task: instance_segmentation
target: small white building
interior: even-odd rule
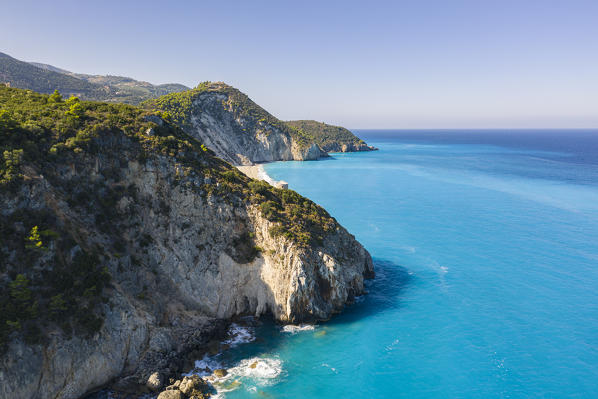
[[[282,181],[276,181],[275,187],[282,189],[288,189],[288,183],[285,181],[280,180]]]

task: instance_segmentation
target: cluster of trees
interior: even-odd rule
[[[325,123],[312,120],[298,120],[296,121],[289,121],[285,123],[292,128],[303,132],[313,138],[315,143],[319,145],[324,151],[330,151],[335,145],[335,147],[339,144],[356,145],[363,144],[364,142],[347,129],[342,127],[330,125]]]
[[[289,134],[299,145],[308,146],[317,141],[313,135],[306,130],[299,129],[276,118],[254,102],[245,94],[238,90],[224,83],[202,82],[197,87],[192,90],[177,93],[173,93],[154,99],[143,102],[142,104],[145,108],[158,110],[162,112],[162,117],[168,119],[177,125],[184,129],[190,128],[191,115],[193,111],[193,101],[201,94],[207,92],[216,92],[226,95],[227,99],[223,101],[223,107],[227,110],[231,108],[235,118],[243,117],[246,118],[251,118],[258,123],[271,126]]]
[[[0,242],[0,274],[5,276],[0,281],[0,354],[5,350],[10,334],[17,334],[30,343],[41,343],[44,338],[43,332],[50,325],[59,326],[65,334],[91,334],[99,330],[103,323],[103,318],[99,306],[109,300],[101,294],[111,279],[109,272],[101,263],[97,254],[90,254],[79,248],[72,259],[57,255],[58,253],[73,252],[75,242],[68,231],[60,229],[51,215],[41,211],[29,211],[0,216],[0,233],[2,238]],[[27,232],[23,232],[18,226],[38,223],[58,228],[60,232],[49,229],[43,229],[36,224]],[[43,268],[33,271],[32,266],[51,253],[55,254]]]
[[[326,234],[338,225],[325,210],[293,191],[277,189],[264,182],[252,180],[217,157],[202,144],[186,134],[172,122],[174,116],[164,115],[165,123],[154,124],[156,112],[128,105],[82,101],[74,97],[66,99],[57,91],[47,95],[0,85],[0,193],[7,197],[20,195],[21,189],[32,181],[27,171],[43,172],[44,177],[65,199],[74,212],[79,212],[93,222],[88,229],[113,238],[113,250],[121,253],[127,249],[118,235],[118,224],[125,218],[116,205],[124,195],[134,198],[134,194],[121,174],[121,167],[133,158],[142,162],[167,156],[178,172],[173,184],[184,184],[206,196],[213,195],[231,203],[257,206],[265,217],[276,224],[270,234],[284,236],[302,246],[321,245]],[[75,237],[82,237],[74,228],[63,225],[51,210],[39,211],[14,208],[0,214],[0,348],[6,343],[10,334],[19,334],[31,342],[39,342],[47,325],[58,325],[66,333],[93,333],[102,326],[102,304],[107,301],[104,292],[111,278],[105,266],[107,257],[117,255],[81,249]],[[63,175],[60,171],[75,166],[79,172],[90,168],[90,159],[98,154],[114,162],[114,167],[107,164],[99,171],[103,179],[94,180]],[[250,259],[262,249],[253,246],[251,236],[237,239],[236,250],[239,256]],[[140,234],[138,243],[141,247],[151,245],[151,239]],[[211,90],[211,84],[204,84],[196,90]],[[199,188],[189,180],[205,182]]]
[[[84,165],[89,154],[110,150],[101,144],[116,137],[130,141],[130,154],[105,154],[112,158],[134,154],[141,158],[150,154],[181,156],[181,162],[186,161],[181,153],[196,154],[195,158],[210,157],[198,142],[190,142],[179,129],[159,126],[146,120],[147,112],[129,105],[88,102],[72,97],[65,100],[57,90],[49,96],[1,85],[0,90],[0,192],[7,198],[19,195],[21,188],[29,183],[25,175],[25,167],[44,173],[44,178],[65,195],[69,204],[96,219],[93,227],[107,234],[113,234],[117,218],[116,201],[125,195],[109,182],[118,179],[119,170],[111,174],[103,170],[106,175],[104,183],[94,185],[87,179],[77,184],[69,179],[62,179],[58,171],[67,164]],[[4,348],[11,334],[17,334],[29,342],[41,342],[48,325],[58,325],[64,333],[89,334],[98,330],[103,322],[102,304],[108,300],[102,293],[111,279],[100,254],[78,249],[72,230],[63,226],[49,210],[41,211],[15,208],[6,210],[0,216],[0,349]],[[155,136],[145,134],[148,129],[154,129]]]
[[[324,237],[338,225],[325,209],[316,204],[292,190],[275,188],[263,181],[252,180],[249,184],[251,194],[250,198],[253,203],[259,206],[262,214],[267,219],[277,224],[270,231],[271,236],[282,236],[302,246],[322,246]]]

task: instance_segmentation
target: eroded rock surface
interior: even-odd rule
[[[44,158],[24,157],[9,188],[2,188],[0,199],[0,226],[5,234],[0,242],[1,263],[0,280],[8,302],[26,305],[31,314],[7,336],[6,351],[0,356],[0,397],[20,399],[74,399],[110,383],[124,392],[161,390],[167,378],[185,368],[185,355],[198,356],[196,351],[224,335],[229,319],[239,315],[272,315],[277,321],[291,323],[327,319],[364,291],[364,279],[373,275],[372,259],[366,250],[322,208],[290,190],[278,190],[262,182],[251,180],[174,127],[145,120],[140,110],[85,103],[89,110],[84,120],[90,127],[88,135],[74,149],[64,147]],[[93,115],[107,109],[120,124],[101,128]],[[59,109],[57,115],[63,115],[62,105],[47,104],[40,99],[42,111]],[[40,132],[26,126],[14,131],[22,135]],[[12,96],[28,98],[33,95],[6,88]],[[65,298],[80,301],[68,303],[74,314],[66,312]],[[51,132],[43,137],[46,142],[61,135]],[[20,333],[25,330],[40,333],[32,338]],[[47,154],[49,148],[42,147],[36,154]],[[144,134],[149,127],[155,131],[151,137]],[[41,305],[51,316],[40,314]]]

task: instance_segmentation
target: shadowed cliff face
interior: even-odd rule
[[[217,322],[237,315],[269,313],[280,322],[298,322],[329,318],[355,296],[363,293],[363,279],[373,275],[372,261],[366,250],[323,209],[292,191],[275,189],[265,183],[251,180],[206,150],[201,144],[178,129],[135,108],[83,103],[72,129],[86,132],[86,136],[55,130],[54,125],[35,125],[20,119],[37,113],[56,115],[47,122],[54,124],[66,111],[79,108],[13,89],[0,88],[3,108],[10,108],[17,97],[28,107],[7,116],[1,142],[7,162],[0,199],[0,227],[2,231],[0,275],[2,310],[12,330],[1,330],[5,347],[0,359],[0,397],[23,398],[76,398],[119,377],[131,376],[136,383],[144,383],[152,371],[173,372],[181,367],[178,353],[193,350],[221,331],[223,324]],[[104,117],[113,122],[105,128],[97,127]],[[17,306],[22,312],[8,311]]]

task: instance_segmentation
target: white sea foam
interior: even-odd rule
[[[232,347],[236,346],[240,344],[251,342],[255,340],[255,335],[253,327],[244,326],[234,323],[232,323],[227,333],[227,338],[222,342]]]
[[[286,325],[282,327],[281,331],[285,333],[288,333],[295,334],[299,332],[306,331],[313,331],[315,328],[315,326],[310,324],[301,324],[299,325]]]
[[[399,343],[399,340],[397,339],[395,339],[392,343],[385,348],[387,352],[393,351]]]
[[[336,368],[332,367],[328,364],[323,362],[321,366],[329,369],[336,374],[338,374],[338,370],[337,372]]]
[[[185,376],[197,375],[201,377],[205,377],[211,375],[213,370],[223,368],[222,363],[217,359],[220,354],[213,356],[204,355],[202,359],[195,361],[194,365],[194,369],[187,373],[181,375]]]
[[[258,165],[257,168],[257,172],[258,178],[267,182],[272,185],[276,185],[276,181],[269,176],[262,165]]]
[[[254,327],[242,326],[236,323],[232,323],[227,332],[226,339],[221,343],[229,345],[229,347],[234,347],[244,343],[255,341]],[[189,376],[195,374],[201,376],[201,377],[210,376],[215,369],[225,368],[219,359],[221,354],[221,352],[213,356],[206,355],[201,359],[195,361],[194,367],[195,368],[188,373],[182,375]]]
[[[228,369],[226,376],[219,378],[211,378],[210,380],[217,393],[213,398],[222,398],[224,394],[238,389],[242,387],[248,391],[257,393],[258,387],[264,387],[274,384],[283,371],[282,362],[279,358],[272,358],[254,357],[241,360],[237,365]]]
[[[282,360],[273,357],[269,358],[252,357],[252,358],[242,360],[238,365],[228,370],[230,378],[248,378],[260,386],[268,385],[273,382],[272,380],[278,377],[282,372]]]

